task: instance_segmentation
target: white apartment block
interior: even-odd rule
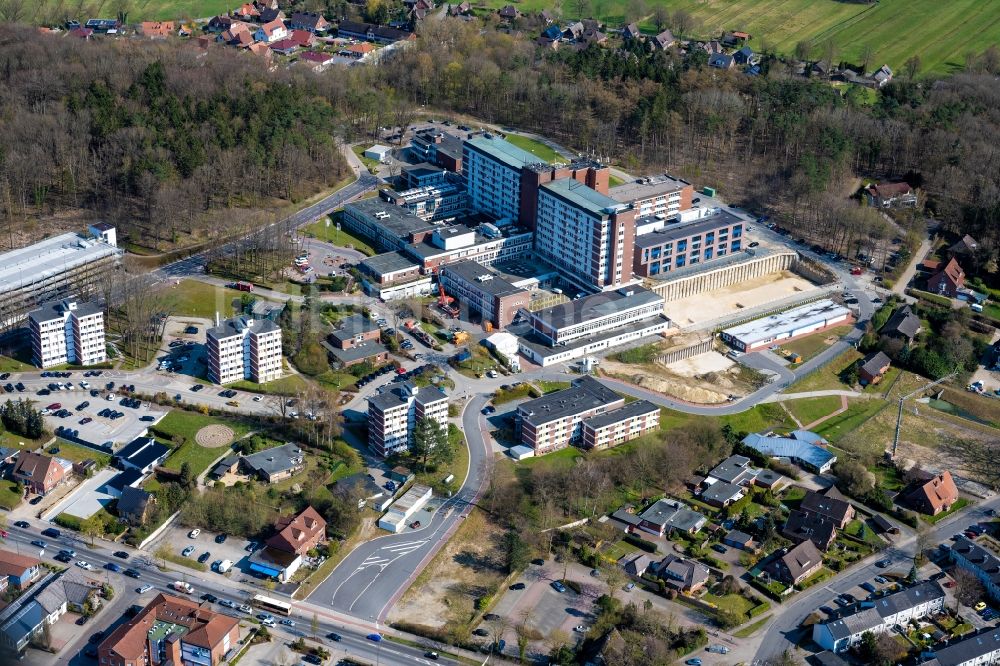
[[[433,387],[420,388],[409,382],[405,382],[368,398],[368,420],[369,446],[379,455],[385,457],[405,450],[412,444],[414,429],[417,422],[424,418],[430,418],[436,421],[443,427],[447,427],[448,409],[448,398],[439,388]]]
[[[41,369],[69,363],[84,366],[102,363],[107,360],[103,310],[94,305],[77,303],[73,298],[45,304],[28,314],[33,361]]]
[[[255,320],[250,317],[241,316],[219,322],[217,316],[217,325],[207,330],[206,347],[209,380],[220,385],[246,379],[261,383],[265,383],[280,378],[282,374],[282,341],[281,328],[269,320]]]

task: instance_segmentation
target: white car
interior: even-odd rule
[[[89,389],[90,385],[89,382],[85,381],[80,381],[79,386],[84,389]]]
[[[80,560],[75,563],[76,566],[89,571],[93,571],[93,566],[84,560]]]
[[[275,627],[275,622],[273,618],[269,618],[261,621],[261,624],[266,627],[271,627],[271,628]]]
[[[114,401],[116,398],[115,394],[113,393],[109,393],[106,397],[107,401]]]
[[[201,531],[201,530],[197,528],[192,530],[188,533],[188,537],[193,539],[196,538],[200,535]]]
[[[145,593],[154,588],[151,584],[145,584],[141,586],[136,590],[136,591],[141,594]]]
[[[239,610],[245,613],[251,613],[252,611],[252,607],[247,604],[243,604],[239,606]]]
[[[258,395],[253,398],[254,403],[255,402],[259,402],[262,400],[262,396]]]

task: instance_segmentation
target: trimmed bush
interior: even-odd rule
[[[657,552],[657,544],[654,543],[632,534],[626,534],[623,539],[625,542],[646,551],[646,552],[653,553]]]

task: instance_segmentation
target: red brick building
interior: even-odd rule
[[[33,452],[22,451],[18,456],[12,475],[13,479],[21,483],[29,492],[42,495],[46,494],[63,482],[70,472],[71,467],[52,457]]]
[[[239,642],[239,621],[235,618],[214,612],[190,600],[160,593],[133,618],[113,631],[98,647],[98,662],[103,666],[157,666],[169,664],[201,664],[215,666],[223,662],[225,656]]]

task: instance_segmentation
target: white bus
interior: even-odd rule
[[[254,595],[251,601],[252,605],[263,610],[273,613],[285,616],[289,616],[291,612],[291,604],[286,602],[260,595]]]

